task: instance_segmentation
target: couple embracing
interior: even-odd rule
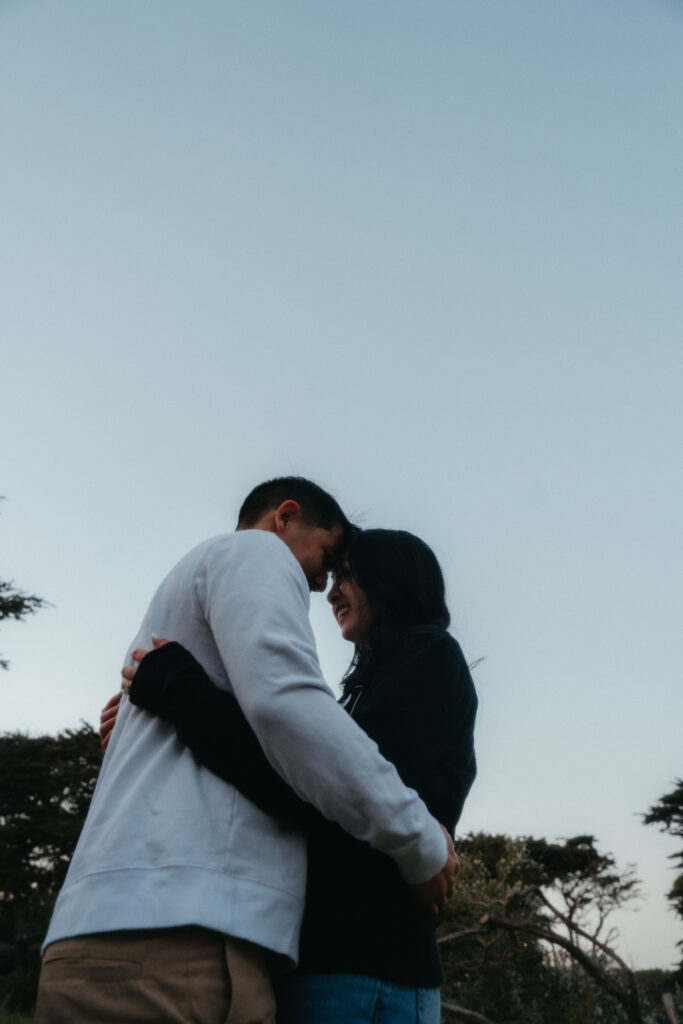
[[[205,541],[185,556],[160,584],[130,649],[127,696],[103,716],[107,748],[95,794],[46,937],[37,1011],[38,1024],[270,1024],[315,1024],[438,1024],[441,972],[435,937],[436,917],[451,892],[457,861],[450,838],[476,772],[472,737],[477,698],[460,647],[450,635],[442,572],[430,548],[407,531],[354,529],[332,496],[302,477],[283,477],[259,485],[244,500],[235,532]],[[356,647],[339,704],[322,677],[308,615],[310,592],[325,590],[330,572],[334,575],[328,597],[344,638]],[[157,636],[172,640],[147,654]]]

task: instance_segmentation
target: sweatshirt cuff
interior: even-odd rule
[[[433,819],[429,819],[427,825],[415,844],[405,851],[393,851],[392,857],[396,863],[405,882],[409,884],[420,884],[431,879],[439,873],[446,864],[448,857],[448,849],[446,839],[440,825]]]

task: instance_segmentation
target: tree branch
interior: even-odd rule
[[[478,1022],[478,1024],[494,1024],[490,1019],[474,1011],[468,1010],[451,1003],[442,1001],[442,1008],[452,1013],[457,1014],[466,1019]]]
[[[437,937],[437,943],[441,944],[446,942],[453,941],[474,936],[478,936],[486,934],[489,930],[485,927],[480,925],[475,927],[447,934],[447,935]]]
[[[627,1015],[628,1020],[634,1024],[642,1024],[638,996],[631,973],[621,959],[611,950],[605,947],[605,951],[621,964],[625,973],[626,991],[605,971],[600,968],[579,946],[551,929],[529,921],[519,921],[506,917],[497,917],[489,915],[482,922],[490,928],[498,928],[533,935],[545,941],[561,947],[579,964],[594,981],[620,1003]],[[602,943],[597,944],[602,949]]]
[[[631,972],[625,963],[612,948],[596,938],[598,936],[592,936],[586,932],[576,924],[572,924],[571,931],[586,939],[608,957],[614,960],[625,975],[629,976]],[[551,910],[561,922],[568,926],[564,916],[539,889],[539,896],[544,904]]]

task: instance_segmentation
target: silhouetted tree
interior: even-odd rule
[[[676,788],[671,792],[663,796],[649,811],[644,817],[645,824],[658,824],[665,831],[678,838],[683,840],[683,780],[677,779],[674,784]],[[683,848],[670,856],[681,871],[676,877],[669,893],[668,898],[676,913],[683,919]],[[683,959],[679,966],[679,974],[683,981]],[[683,950],[683,940],[677,944]]]
[[[9,618],[20,620],[33,613],[46,603],[43,599],[33,595],[28,595],[17,589],[12,581],[0,580],[0,621]],[[8,669],[8,661],[0,657],[0,668]]]
[[[446,977],[443,1006],[458,1018],[485,1021],[543,1024],[550,1018],[572,1024],[594,1019],[644,1024],[635,977],[610,944],[616,934],[606,926],[610,912],[637,896],[637,882],[631,869],[619,871],[612,856],[599,853],[592,836],[580,836],[561,843],[480,834],[468,837],[461,845],[464,866],[440,933]]]
[[[34,595],[28,595],[16,589],[13,582],[0,580],[0,621],[9,618],[20,620],[33,613],[45,604],[45,600]],[[6,669],[9,665],[6,659],[0,658],[0,668]]]
[[[27,1008],[33,1001],[38,969],[38,949],[47,927],[56,895],[62,883],[88,808],[101,763],[101,752],[98,734],[87,723],[77,730],[68,730],[56,736],[31,737],[18,733],[0,735],[0,902],[0,974],[15,973],[0,984],[0,994],[17,1008]]]

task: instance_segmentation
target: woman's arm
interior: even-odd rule
[[[139,664],[128,692],[133,704],[164,719],[175,727],[178,737],[192,752],[199,762],[221,778],[235,786],[242,794],[267,813],[284,818],[291,824],[304,825],[317,813],[312,806],[300,799],[269,764],[236,699],[230,694],[216,687],[194,657],[178,643],[170,642],[146,655]]]

